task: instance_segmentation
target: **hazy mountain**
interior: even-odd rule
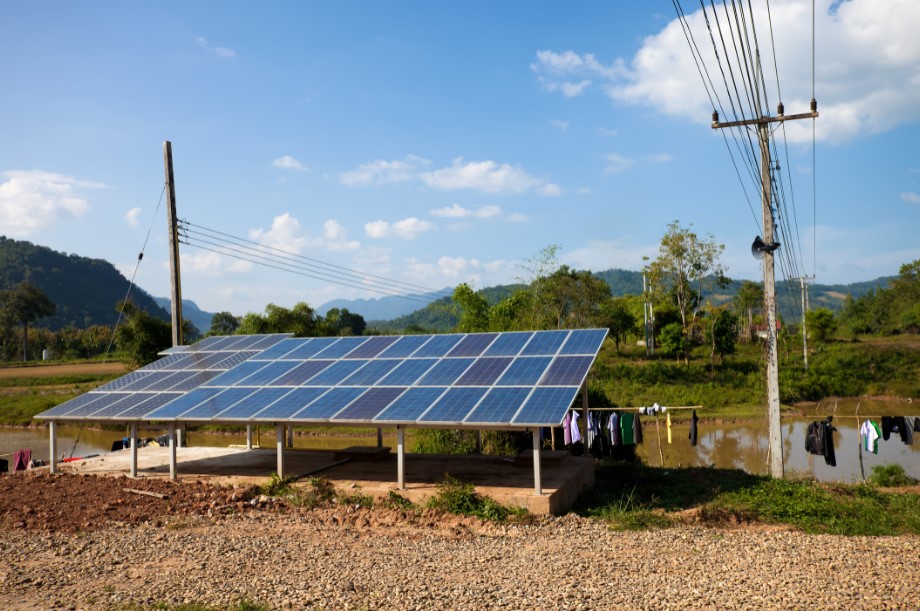
[[[199,308],[196,303],[190,300],[182,299],[182,315],[185,320],[190,320],[202,334],[206,333],[210,328],[212,318],[214,313],[204,311]],[[165,297],[154,297],[155,302],[169,313],[171,319],[171,298]]]
[[[413,295],[409,298],[405,297],[388,296],[366,299],[336,299],[325,303],[315,308],[318,313],[324,316],[331,308],[347,309],[352,313],[360,314],[367,320],[390,320],[411,313],[440,298],[452,293],[453,288],[447,288],[440,291]]]

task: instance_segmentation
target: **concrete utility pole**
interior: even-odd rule
[[[803,276],[796,279],[800,280],[801,292],[802,314],[802,326],[803,348],[804,368],[807,372],[808,366],[807,339],[806,314],[809,310],[807,284],[808,280],[814,280],[815,276]]]
[[[170,257],[169,255],[170,271],[172,342],[174,347],[183,344],[181,281],[178,232],[172,153],[170,141],[164,141],[163,146],[166,183],[168,229]]]
[[[643,270],[643,286],[644,308],[645,342],[646,353],[647,357],[654,355],[654,316],[650,293],[650,289],[647,285],[647,279],[646,274]]]
[[[770,468],[772,478],[780,478],[784,477],[784,468],[778,380],[778,360],[776,314],[774,259],[774,221],[772,207],[772,184],[769,141],[770,133],[770,124],[793,120],[819,117],[816,100],[811,99],[811,113],[785,116],[783,104],[779,103],[777,117],[764,116],[754,119],[720,123],[717,112],[713,112],[712,129],[745,126],[757,126],[760,145],[761,161],[763,241],[767,248],[763,251],[764,287],[764,307],[766,315],[767,335],[767,388],[768,410]]]

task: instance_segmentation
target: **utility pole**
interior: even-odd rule
[[[810,280],[814,280],[815,276],[803,276],[796,279],[800,280],[801,292],[802,316],[803,357],[804,359],[804,368],[807,372],[808,366],[807,339],[806,314],[809,310],[807,284],[806,283]]]
[[[645,338],[646,357],[654,355],[654,318],[650,296],[650,290],[647,285],[647,279],[645,271],[643,271],[643,286],[644,308]]]
[[[774,244],[774,222],[772,206],[772,181],[770,163],[770,124],[786,121],[819,117],[816,99],[811,99],[811,113],[785,116],[783,104],[778,105],[777,117],[763,116],[753,119],[720,123],[717,112],[713,112],[712,129],[746,126],[757,126],[761,158],[763,241],[767,248],[763,251],[764,289],[764,307],[766,315],[767,333],[767,387],[770,465],[771,477],[782,478],[784,474],[783,453],[778,378],[778,366],[774,258],[773,252],[779,244]]]
[[[181,281],[178,232],[172,152],[170,141],[164,141],[163,146],[166,184],[168,230],[169,240],[169,251],[171,298],[172,343],[174,347],[183,344]]]

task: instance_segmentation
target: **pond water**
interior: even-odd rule
[[[912,446],[904,445],[896,434],[878,441],[878,455],[860,449],[858,426],[867,416],[879,423],[882,415],[920,416],[920,408],[915,404],[849,399],[839,401],[833,423],[837,430],[834,436],[837,467],[827,466],[822,456],[808,455],[803,445],[808,424],[832,414],[834,408],[811,410],[808,416],[783,418],[784,461],[787,474],[810,474],[820,481],[856,482],[871,474],[873,465],[900,464],[910,476],[920,479],[920,433]],[[698,445],[694,447],[689,444],[689,424],[683,423],[672,425],[672,443],[668,445],[664,419],[660,417],[657,430],[655,419],[647,416],[643,418],[644,443],[637,447],[637,453],[648,465],[681,466],[710,466],[742,469],[750,473],[765,473],[769,471],[767,448],[767,418],[730,423],[700,422],[698,428]],[[126,437],[126,431],[107,431],[75,426],[58,426],[58,452],[64,455],[82,456],[110,451],[113,441]],[[26,448],[31,449],[33,457],[48,460],[49,439],[46,428],[25,429],[0,427],[0,457],[11,461],[13,452]],[[356,445],[376,445],[376,435],[352,436],[295,436],[295,448],[338,449]],[[186,444],[196,446],[245,445],[245,430],[235,434],[218,434],[192,431],[186,433]],[[253,444],[274,447],[275,439],[274,428],[265,428],[253,434]],[[385,430],[384,445],[395,449],[396,437],[392,430]],[[407,434],[407,450],[413,450],[412,430]],[[153,438],[164,431],[145,431],[142,436]],[[348,435],[350,430],[344,427],[341,434]],[[859,405],[859,418],[854,416]]]

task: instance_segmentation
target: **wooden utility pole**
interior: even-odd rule
[[[803,354],[804,364],[804,368],[807,372],[808,366],[807,339],[806,313],[809,309],[807,286],[807,281],[814,279],[814,276],[803,276],[796,279],[800,280],[801,294],[802,320]]]
[[[181,280],[177,216],[171,141],[164,141],[163,146],[166,184],[168,230],[169,240],[169,251],[171,298],[172,343],[174,347],[183,344]]]
[[[778,377],[778,359],[776,313],[774,258],[774,221],[772,207],[772,183],[770,157],[770,124],[793,120],[819,117],[816,100],[811,99],[811,113],[785,116],[782,103],[779,104],[777,117],[764,116],[754,119],[720,123],[717,112],[713,112],[712,129],[746,126],[757,126],[761,157],[763,241],[767,248],[763,251],[764,289],[764,307],[766,315],[767,337],[767,387],[770,471],[773,478],[783,478],[784,472]]]

